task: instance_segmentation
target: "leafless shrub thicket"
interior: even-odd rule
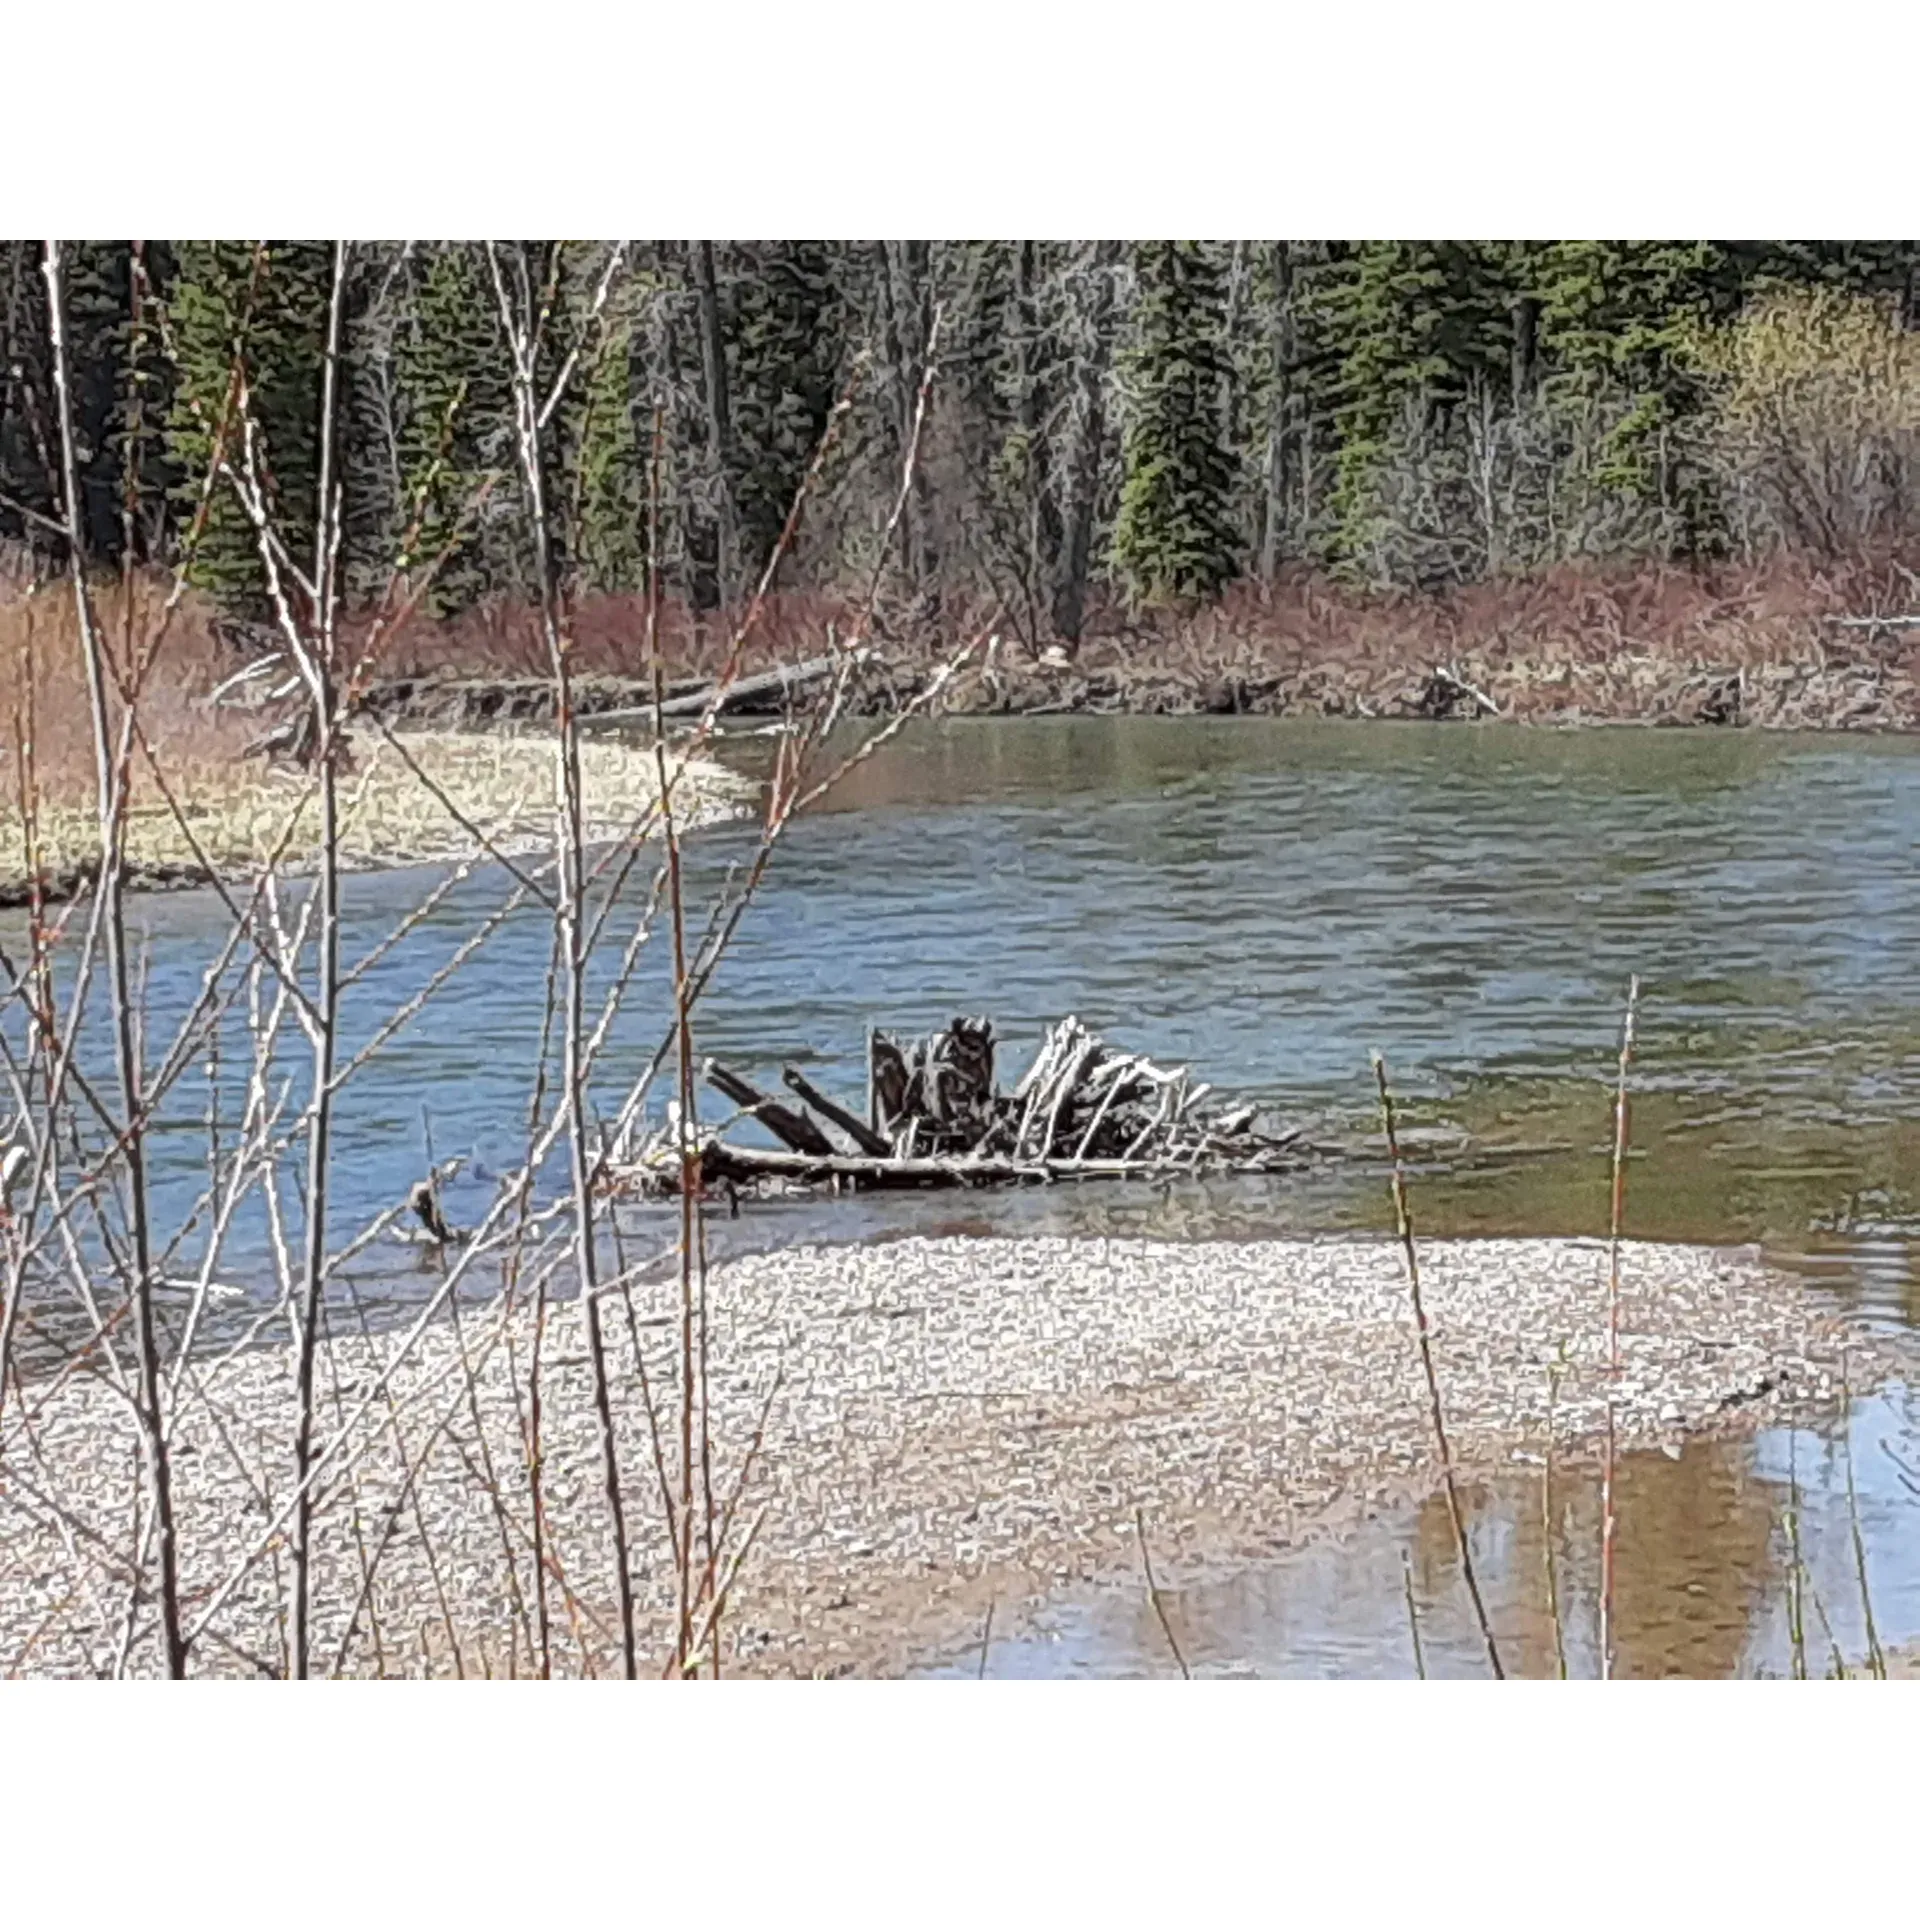
[[[310,520],[291,520],[268,481],[273,451],[236,352],[178,573],[164,594],[135,578],[132,541],[117,585],[91,571],[76,506],[62,249],[47,245],[44,276],[64,485],[65,612],[38,601],[27,665],[84,679],[99,854],[90,884],[57,908],[35,889],[21,922],[0,933],[0,1206],[0,1672],[719,1672],[727,1601],[752,1536],[757,1433],[713,1416],[697,1177],[671,1240],[639,1245],[606,1199],[608,1161],[665,1075],[696,1172],[691,1023],[787,825],[847,770],[825,748],[873,621],[881,577],[823,643],[837,662],[827,697],[783,733],[755,844],[708,900],[691,898],[682,855],[695,759],[718,706],[670,754],[657,727],[655,797],[611,842],[587,839],[575,700],[580,633],[551,532],[555,416],[629,297],[623,247],[484,250],[515,423],[516,527],[553,699],[553,804],[535,851],[499,846],[457,814],[470,854],[392,916],[357,960],[343,952],[339,825],[353,697],[404,643],[455,540],[417,513],[386,577],[347,598],[345,492],[334,455],[347,385],[339,348],[361,280],[349,244],[336,245],[325,352],[315,392],[321,481]],[[318,824],[298,872],[284,842],[242,872],[208,859],[221,936],[176,1019],[155,1016],[149,953],[127,911],[127,841],[135,794],[195,836],[161,686],[195,619],[184,582],[214,501],[245,513],[310,727],[299,808]],[[449,1161],[367,1217],[346,1219],[333,1181],[340,1096],[513,917],[531,914],[550,927],[541,1045],[528,1067],[520,1145],[477,1225],[448,1227],[438,1202]],[[403,949],[478,865],[496,859],[512,885],[472,936],[400,1000],[381,1000],[378,962]],[[741,670],[834,449],[820,446],[713,663],[722,688]],[[364,1286],[369,1254],[399,1236],[417,1242],[424,1278],[396,1324]],[[916,383],[881,559],[912,512],[932,361]],[[615,1024],[652,1017],[660,1040],[639,1080],[608,1086],[604,1058]],[[40,807],[35,703],[22,707],[14,807],[31,857]],[[649,553],[662,551],[664,395],[648,451]],[[649,1008],[634,984],[649,948],[671,943],[672,1005]],[[196,1191],[155,1167],[152,1141],[203,1141]],[[657,569],[643,591],[647,664],[661,696],[661,591]],[[126,512],[138,512],[139,474],[128,463]],[[424,804],[452,808],[423,772]]]

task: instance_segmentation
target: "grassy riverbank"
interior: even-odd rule
[[[1379,593],[1342,585],[1302,569],[1264,589],[1236,588],[1214,607],[1189,616],[1104,614],[1076,650],[1028,651],[1004,641],[981,666],[958,679],[945,710],[970,713],[1319,714],[1352,718],[1498,719],[1545,726],[1608,723],[1876,730],[1920,728],[1920,624],[1902,623],[1914,600],[1905,568],[1861,560],[1818,567],[1782,557],[1752,565],[1566,567],[1433,593]],[[881,710],[924,670],[896,658],[869,698]]]
[[[952,681],[932,710],[949,713],[1315,714],[1357,718],[1490,719],[1540,725],[1623,724],[1870,730],[1920,729],[1920,632],[1910,571],[1893,556],[1814,563],[1781,554],[1751,563],[1570,565],[1425,593],[1362,589],[1300,566],[1264,586],[1239,586],[1199,611],[1135,611],[1114,600],[1094,606],[1077,647],[1029,645],[1018,609],[984,604],[900,611],[851,691],[850,710],[883,715],[918,693],[968,634],[999,634]],[[414,632],[387,685],[386,710],[421,725],[516,726],[540,719],[537,633],[526,610],[498,609]],[[747,673],[816,654],[830,622],[847,631],[853,610],[827,595],[792,593],[771,602],[741,660]],[[577,608],[581,660],[614,683],[610,699],[644,702],[645,689],[617,692],[642,614],[634,600],[601,595]],[[717,670],[726,649],[727,625],[671,607],[661,635],[671,675],[694,681]]]

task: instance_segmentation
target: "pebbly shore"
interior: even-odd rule
[[[920,1239],[754,1255],[710,1275],[708,1343],[715,1500],[723,1515],[743,1461],[754,1455],[720,1559],[748,1540],[720,1638],[727,1671],[774,1674],[898,1674],[965,1645],[991,1600],[1009,1631],[1027,1606],[1080,1582],[1138,1578],[1134,1511],[1144,1512],[1162,1585],[1261,1558],[1433,1485],[1433,1441],[1401,1253],[1391,1241],[1331,1237],[1212,1245],[1093,1239]],[[315,1579],[318,1672],[524,1674],[538,1667],[527,1434],[533,1308],[469,1304],[398,1357],[401,1333],[341,1334],[321,1354],[322,1444],[351,1424],[320,1490]],[[157,1659],[152,1605],[129,1612],[124,1560],[135,1519],[136,1440],[125,1402],[108,1381],[77,1375],[13,1398],[0,1421],[0,1672],[152,1672]],[[1657,1446],[1830,1402],[1845,1364],[1858,1392],[1873,1362],[1800,1284],[1741,1252],[1632,1243],[1624,1248],[1620,1443]],[[1580,1239],[1431,1242],[1421,1263],[1451,1441],[1466,1476],[1539,1451],[1548,1439],[1549,1369],[1564,1352],[1551,1442],[1564,1458],[1590,1446],[1604,1423],[1606,1247]],[[196,1672],[271,1672],[282,1666],[292,1359],[271,1345],[190,1366],[175,1404],[177,1500]],[[540,1371],[549,1658],[555,1671],[606,1674],[619,1666],[603,1468],[579,1304],[552,1307]],[[677,1478],[678,1276],[654,1266],[608,1306],[619,1450],[646,1669],[657,1672],[673,1641],[675,1579],[661,1499]],[[208,1612],[248,1549],[272,1542]],[[661,1426],[658,1460],[644,1404],[650,1394]]]
[[[349,760],[341,783],[341,864],[352,871],[485,858],[489,847],[512,856],[551,845],[557,746],[551,735],[394,730],[390,738],[364,726],[351,731]],[[230,878],[251,876],[276,856],[295,873],[311,864],[319,844],[319,813],[311,777],[258,760],[213,763],[179,770],[173,780],[175,808],[162,797],[144,794],[130,811],[126,835],[130,883],[150,890],[202,884],[210,869]],[[653,750],[615,737],[581,741],[582,804],[589,841],[615,841],[647,826],[656,810],[658,780]],[[36,825],[42,892],[51,901],[68,897],[97,869],[98,824],[91,803],[44,806]],[[740,812],[752,797],[751,784],[710,760],[675,758],[674,802],[679,825],[696,828]],[[18,809],[0,816],[0,907],[23,905],[30,895],[26,837]]]

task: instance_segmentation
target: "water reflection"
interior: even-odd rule
[[[1857,1510],[1877,1639],[1892,1648],[1920,1638],[1920,1483],[1898,1463],[1920,1455],[1920,1398],[1902,1388],[1856,1406],[1844,1430],[1775,1429],[1748,1441],[1693,1442],[1675,1452],[1623,1455],[1618,1470],[1616,1673],[1620,1678],[1785,1676],[1793,1672],[1793,1562],[1782,1520],[1792,1503],[1799,1518],[1802,1604],[1808,1670],[1864,1672],[1869,1648],[1851,1515]],[[1485,1677],[1487,1660],[1460,1578],[1457,1548],[1441,1497],[1253,1571],[1163,1596],[1174,1631],[1195,1670],[1211,1676],[1412,1677],[1416,1670],[1402,1568],[1410,1562],[1423,1657],[1430,1678]],[[1469,1537],[1505,1663],[1516,1676],[1550,1678],[1558,1669],[1545,1546],[1549,1534],[1569,1674],[1589,1678],[1598,1670],[1600,1486],[1591,1464],[1556,1468],[1550,1521],[1539,1467],[1472,1490]],[[1151,1676],[1173,1671],[1162,1626],[1137,1590],[1052,1607],[1032,1631],[991,1648],[994,1677]],[[940,1671],[961,1678],[977,1672],[977,1659]],[[1845,1491],[1849,1443],[1857,1498]]]

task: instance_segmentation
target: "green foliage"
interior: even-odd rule
[[[170,383],[155,322],[155,303],[150,292],[135,311],[133,249],[127,242],[76,242],[61,245],[65,332],[83,541],[95,562],[118,562],[128,533],[129,480],[135,497],[131,531],[137,556],[148,557],[164,544],[166,474],[162,441]],[[45,300],[44,247],[40,242],[0,242],[0,365],[5,377],[4,405],[0,405],[0,491],[48,518],[61,515],[51,347]],[[157,242],[144,249],[149,288],[166,277],[168,250]],[[38,541],[44,530],[0,507],[0,530]]]
[[[1861,358],[1920,332],[1920,244],[1840,241],[1106,243],[970,242],[634,244],[606,312],[589,320],[608,255],[601,245],[506,242],[496,249],[512,300],[542,312],[536,380],[545,394],[576,346],[582,356],[544,431],[551,552],[562,576],[591,591],[632,591],[643,579],[652,416],[662,418],[661,561],[669,586],[707,608],[751,588],[775,544],[857,350],[867,364],[786,579],[835,589],[884,564],[883,589],[930,609],[991,595],[1024,636],[1078,635],[1100,564],[1135,603],[1194,604],[1220,592],[1252,553],[1262,573],[1304,558],[1398,585],[1435,586],[1572,559],[1904,538],[1909,428],[1874,415],[1906,389]],[[127,243],[65,249],[66,318],[84,541],[96,561],[120,555],[132,471],[136,555],[190,563],[191,579],[232,607],[265,612],[258,544],[230,485],[205,486],[235,368],[250,394],[262,480],[283,535],[299,558],[312,530],[321,362],[333,249],[319,243],[147,243],[150,309],[137,319]],[[348,596],[384,593],[393,567],[434,573],[427,606],[441,614],[534,591],[506,343],[487,251],[473,244],[364,245],[349,259],[338,427]],[[57,546],[57,434],[40,244],[0,243],[0,531],[45,565]],[[932,313],[940,312],[937,376],[912,490],[883,556]],[[185,552],[202,497],[212,501],[203,538]]]
[[[1697,552],[1712,543],[1719,520],[1710,478],[1692,458],[1684,428],[1698,413],[1703,395],[1688,349],[1701,328],[1725,321],[1738,307],[1754,261],[1714,242],[1633,243],[1579,241],[1554,243],[1542,249],[1537,272],[1543,346],[1560,387],[1585,395],[1609,394],[1625,399],[1593,469],[1594,484],[1623,495],[1656,502],[1673,514],[1681,549]]]
[[[1515,304],[1528,292],[1526,248],[1498,243],[1379,241],[1356,245],[1322,296],[1327,328],[1338,344],[1338,474],[1334,503],[1340,526],[1339,551],[1351,558],[1369,549],[1377,529],[1379,468],[1409,411],[1431,421],[1485,386],[1505,392],[1511,387]]]
[[[167,432],[167,454],[179,476],[172,493],[181,525],[189,523],[199,505],[224,418],[231,420],[224,453],[237,468],[243,460],[238,418],[229,414],[229,392],[236,367],[247,387],[259,478],[271,510],[284,529],[312,528],[315,516],[320,378],[332,273],[332,247],[317,243],[182,242],[176,248],[177,269],[167,305],[176,376]],[[267,607],[267,587],[254,530],[231,486],[222,478],[213,488],[205,530],[191,558],[190,579],[225,605],[255,615]]]
[[[636,429],[632,370],[633,336],[631,324],[622,316],[608,327],[588,378],[579,441],[580,514],[577,536],[583,583],[601,592],[630,593],[644,587],[646,570],[647,460],[643,438]]]
[[[1238,572],[1240,535],[1232,510],[1238,466],[1220,431],[1231,369],[1225,351],[1225,287],[1220,267],[1206,247],[1191,242],[1149,242],[1133,249],[1138,288],[1134,336],[1125,367],[1128,405],[1123,440],[1123,477],[1112,559],[1130,597],[1138,604],[1180,604],[1216,595]]]
[[[1813,284],[1767,292],[1751,301],[1731,326],[1702,330],[1690,347],[1690,361],[1707,387],[1711,444],[1744,530],[1830,556],[1912,530],[1914,478],[1920,467],[1920,334],[1904,329],[1890,300],[1858,296],[1825,278]]]
[[[413,290],[412,311],[396,342],[397,449],[404,517],[396,535],[396,557],[412,570],[438,563],[428,599],[436,612],[450,613],[482,599],[512,569],[512,555],[493,532],[503,521],[500,503],[514,496],[514,425],[511,368],[491,274],[481,248],[449,242],[426,249]]]
[[[833,281],[829,248],[820,242],[766,244],[737,250],[740,257],[726,284],[729,372],[733,419],[731,484],[744,574],[756,577],[778,539],[832,410],[840,374],[844,317]]]

